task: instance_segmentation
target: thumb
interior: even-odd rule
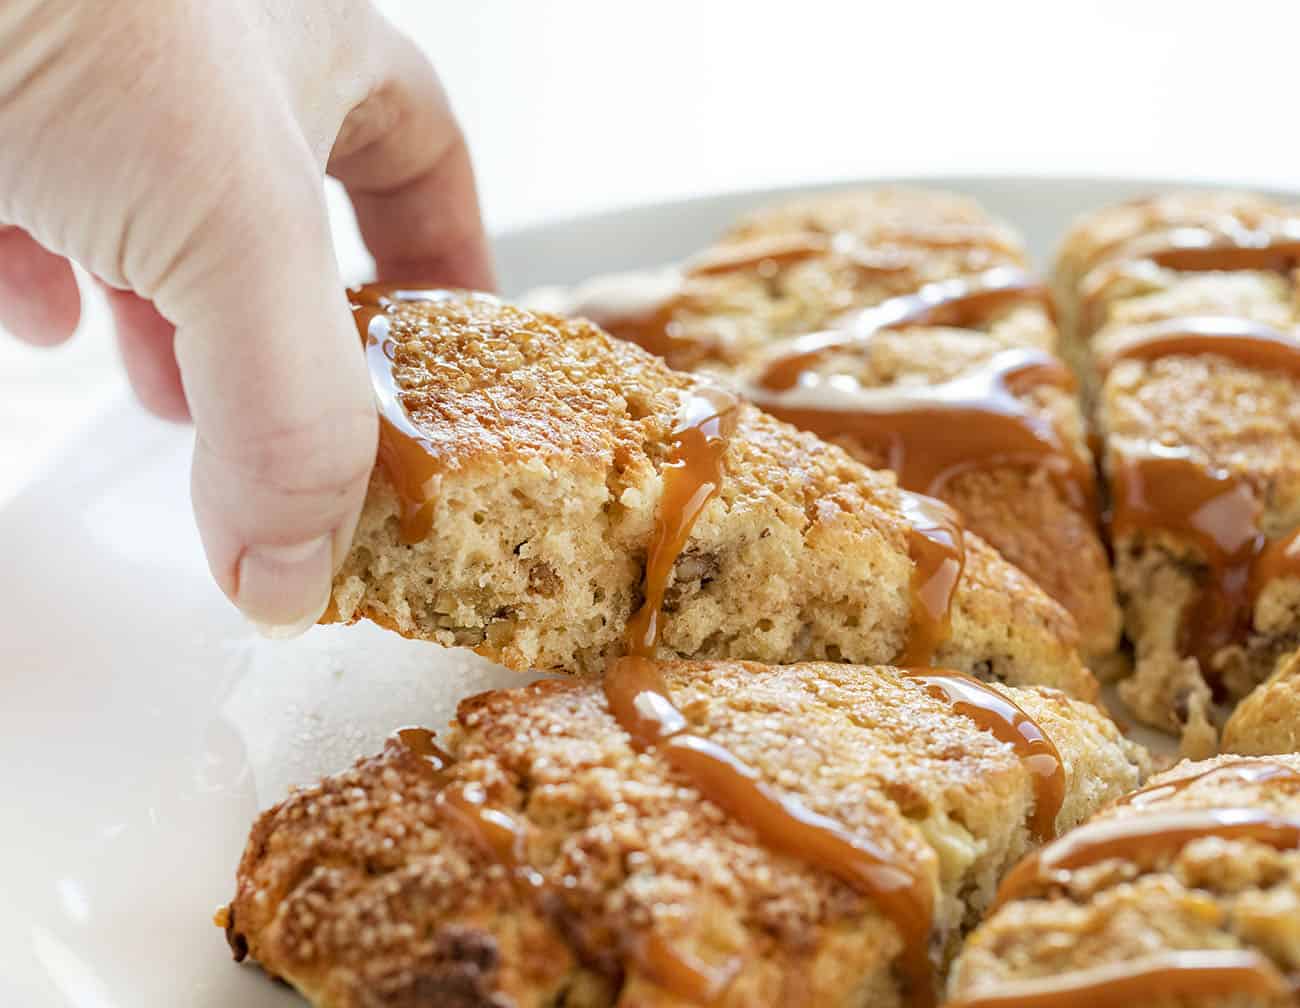
[[[301,173],[280,170],[234,188],[190,239],[154,296],[161,313],[176,325],[176,359],[197,432],[191,489],[196,518],[213,575],[227,596],[270,636],[292,636],[316,622],[327,604],[333,574],[350,544],[376,451],[377,421],[363,356],[334,258],[321,184],[308,162]],[[298,183],[273,181],[293,176]]]

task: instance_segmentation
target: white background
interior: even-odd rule
[[[383,9],[425,46],[439,68],[472,141],[489,225],[501,229],[560,215],[687,194],[806,180],[878,175],[961,173],[1118,174],[1227,179],[1287,185],[1300,180],[1296,69],[1300,6],[1288,0],[1219,2],[889,2],[620,2],[616,0],[388,0]],[[76,343],[56,351],[33,351],[0,338],[0,503],[107,398],[119,392],[112,347],[98,306],[92,304]],[[340,214],[340,257],[350,274],[364,269],[346,214]]]

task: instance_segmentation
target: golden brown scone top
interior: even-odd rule
[[[703,383],[584,322],[523,311],[485,296],[439,296],[436,300],[398,301],[388,314],[389,353],[405,415],[428,448],[420,457],[430,528],[415,541],[403,541],[400,498],[381,456],[351,554],[337,576],[330,618],[348,621],[365,616],[410,636],[470,647],[513,668],[598,670],[610,654],[621,653],[623,628],[640,600],[642,571],[661,495],[673,428],[685,399]],[[812,659],[882,662],[894,659],[904,647],[911,610],[908,528],[892,476],[872,471],[840,451],[742,404],[724,456],[725,476],[717,496],[706,506],[676,565],[665,606],[662,656],[735,657],[773,662]],[[1086,697],[1096,688],[1075,652],[1076,633],[1068,614],[973,534],[967,536],[965,574],[954,597],[951,632],[934,659],[943,665],[1013,682],[1045,682]]]
[[[1042,884],[1003,904],[972,934],[954,966],[948,989],[954,1004],[980,1004],[1020,991],[1026,1004],[1110,1004],[1099,996],[1076,995],[1076,1001],[1028,1000],[1029,994],[1044,986],[1070,988],[1114,972],[1168,963],[1184,953],[1183,963],[1198,960],[1192,953],[1207,951],[1234,961],[1257,961],[1269,979],[1252,978],[1249,983],[1276,984],[1300,970],[1300,852],[1284,841],[1277,846],[1251,839],[1199,836],[1176,848],[1139,860],[1123,855],[1057,874],[1054,882]],[[1199,810],[1238,810],[1300,824],[1300,755],[1284,755],[1262,759],[1225,756],[1198,763],[1185,762],[1150,781],[1136,800],[1114,804],[1096,815],[1076,836],[1104,822],[1160,822]],[[1293,1005],[1289,984],[1272,995],[1247,996],[1248,980],[1240,980],[1238,996],[1175,994],[1177,980],[1166,976],[1128,994],[1125,1004],[1197,1008]]]
[[[743,820],[722,813],[652,749],[637,753],[609,714],[599,682],[567,678],[463,701],[446,745],[455,761],[443,771],[395,738],[382,753],[266,812],[255,826],[242,862],[231,917],[234,942],[321,1007],[425,1005],[678,1005],[646,973],[635,951],[651,935],[696,964],[742,964],[719,1005],[758,1007],[783,990],[795,1004],[857,1005],[902,1004],[892,962],[900,952],[899,934],[869,899],[822,871],[762,846]],[[1030,843],[1026,822],[1036,794],[1031,775],[1014,751],[893,670],[824,664],[775,668],[735,663],[668,663],[667,679],[691,732],[719,744],[756,769],[764,783],[880,847],[934,889],[937,947],[947,947],[960,931],[967,907],[985,903],[1001,870]],[[1138,781],[1142,758],[1095,709],[1048,691],[1007,691],[1051,734],[1067,767],[1067,799],[1058,822],[1066,827]],[[435,794],[473,782],[484,790],[488,804],[527,824],[526,862],[544,879],[546,896],[538,902],[523,896],[500,865],[440,811]]]

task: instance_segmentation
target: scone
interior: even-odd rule
[[[1278,663],[1277,671],[1238,704],[1224,726],[1222,744],[1223,751],[1243,754],[1262,755],[1300,752],[1300,653],[1294,653]]]
[[[1244,194],[1191,192],[1166,195],[1109,208],[1079,220],[1064,242],[1057,274],[1072,356],[1082,366],[1101,437],[1110,490],[1116,578],[1135,652],[1135,673],[1120,690],[1140,720],[1184,733],[1188,752],[1211,751],[1215,735],[1207,714],[1212,697],[1239,700],[1266,678],[1300,641],[1300,556],[1293,541],[1300,518],[1300,355],[1294,273],[1300,254],[1300,210]]]
[[[636,346],[610,338],[592,324],[516,309],[487,296],[366,289],[353,294],[382,405],[380,459],[350,555],[337,576],[328,620],[371,619],[408,636],[470,647],[513,668],[595,672],[622,649],[623,630],[645,597],[641,582],[657,520],[676,524],[694,503],[665,489],[683,463],[673,455],[695,421],[727,415],[711,484],[661,576],[660,657],[741,658],[772,663],[825,659],[867,663],[936,664],[1011,683],[1044,683],[1087,698],[1096,684],[1078,657],[1074,624],[1060,607],[939,504],[899,490],[892,476],[872,471],[837,448],[730,399],[698,377],[678,373]]]
[[[251,956],[324,1008],[387,1006],[631,1008],[708,1003],[726,1007],[930,1005],[941,966],[991,895],[1005,868],[1057,825],[1064,830],[1138,782],[1144,757],[1095,708],[1046,688],[988,686],[954,674],[915,678],[895,670],[822,663],[780,667],[623,658],[606,679],[558,678],[465,700],[445,741],[413,728],[398,733],[380,754],[287,799],[256,822],[239,869],[237,894],[222,919],[236,957]]]
[[[1003,882],[996,910],[968,939],[949,977],[949,1008],[1140,1008],[1282,1008],[1296,1004],[1296,980],[1300,969],[1300,755],[1263,759],[1223,756],[1211,761],[1181,764],[1016,866]]]
[[[893,468],[904,488],[941,498],[961,511],[970,527],[1034,579],[1076,618],[1085,655],[1096,659],[1114,652],[1121,623],[1100,535],[1091,458],[1070,372],[1055,355],[1057,337],[1048,290],[1029,271],[1017,237],[968,199],[938,191],[882,189],[811,197],[766,208],[744,217],[719,243],[689,260],[676,277],[660,274],[645,297],[635,297],[626,283],[593,283],[577,290],[567,306],[680,367],[713,375],[771,414],[824,437],[875,468]]]

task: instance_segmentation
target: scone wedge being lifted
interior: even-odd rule
[[[470,647],[515,669],[598,671],[621,647],[628,620],[641,603],[647,552],[658,519],[671,522],[690,502],[669,500],[664,487],[685,464],[674,452],[691,440],[690,417],[724,414],[710,496],[664,577],[660,657],[742,658],[772,663],[826,659],[868,663],[937,664],[1012,683],[1040,682],[1089,697],[1096,685],[1077,657],[1075,627],[1063,609],[940,506],[899,490],[891,475],[873,471],[830,445],[735,401],[723,408],[703,378],[677,373],[636,346],[611,338],[590,323],[519,310],[486,296],[366,289],[353,294],[380,396],[382,423],[380,458],[352,550],[336,579],[329,620],[371,619],[408,636]]]
[[[997,910],[971,935],[952,970],[949,1008],[1290,1008],[1296,1004],[1300,971],[1300,755],[1263,758],[1223,756],[1205,762],[1180,764],[1019,864],[1002,883]]]
[[[267,811],[252,830],[226,923],[232,947],[293,984],[321,1008],[497,1008],[716,1005],[727,1008],[932,1005],[938,972],[1010,863],[1052,830],[1066,829],[1138,782],[1142,757],[1095,708],[1050,689],[989,686],[952,674],[919,679],[894,670],[829,663],[773,667],[743,663],[653,662],[621,659],[606,679],[554,679],[464,700],[445,742],[415,728],[399,732],[381,753]],[[1048,742],[1026,750],[1027,724]]]

